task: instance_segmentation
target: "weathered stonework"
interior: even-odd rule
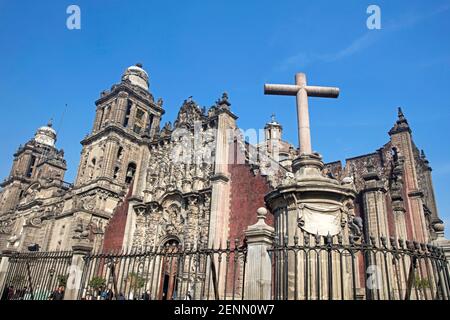
[[[161,125],[164,104],[162,99],[155,100],[150,90],[149,75],[138,65],[126,70],[120,82],[101,94],[96,103],[95,118],[91,133],[84,138],[76,180],[73,185],[64,182],[66,167],[63,150],[55,148],[57,135],[51,125],[40,128],[34,137],[15,153],[11,173],[1,185],[0,198],[0,250],[26,250],[29,245],[38,244],[42,250],[69,250],[81,240],[88,241],[93,250],[115,250],[179,243],[191,246],[225,247],[228,239],[243,244],[247,227],[256,223],[255,210],[266,205],[270,212],[265,222],[275,228],[278,238],[292,242],[297,230],[322,235],[341,233],[359,238],[374,236],[398,237],[425,242],[432,240],[443,242],[444,225],[438,214],[429,163],[424,154],[414,144],[409,124],[401,111],[394,126],[389,133],[391,140],[374,153],[347,159],[345,166],[338,162],[323,164],[318,154],[300,155],[298,149],[282,139],[282,126],[273,118],[266,124],[264,141],[254,145],[247,143],[239,132],[228,95],[224,94],[210,108],[200,107],[191,97],[184,101],[174,122]]]

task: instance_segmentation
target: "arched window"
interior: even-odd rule
[[[123,154],[123,147],[120,146],[118,150],[117,156],[117,160],[120,160]]]
[[[32,176],[35,166],[36,162],[36,158],[33,154],[33,156],[31,156],[29,164],[27,171],[26,176],[30,178]]]
[[[115,167],[114,172],[113,178],[116,179],[118,178],[119,168],[120,167]]]
[[[128,127],[129,122],[131,113],[132,106],[132,102],[133,101],[129,100],[128,101],[127,107],[124,119],[123,124],[124,127]]]
[[[125,181],[125,183],[130,184],[133,180],[134,176],[136,172],[136,164],[132,162],[128,166]]]

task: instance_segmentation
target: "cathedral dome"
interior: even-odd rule
[[[122,77],[122,81],[128,81],[132,84],[140,87],[148,91],[149,89],[149,77],[146,71],[142,68],[142,64],[136,64],[136,65],[128,67]]]
[[[34,140],[39,143],[49,146],[54,147],[55,145],[57,135],[55,130],[53,129],[51,121],[46,125],[48,126],[43,126],[38,129],[36,133],[35,138]]]

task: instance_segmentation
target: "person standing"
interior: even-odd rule
[[[149,299],[149,295],[148,291],[146,291],[142,294],[141,299],[141,300],[148,301],[146,300],[151,300]]]
[[[14,287],[12,286],[7,286],[9,287],[5,287],[2,294],[1,300],[10,300],[12,296],[14,291]]]
[[[64,296],[65,290],[64,286],[60,286],[51,294],[49,300],[57,300],[59,301],[64,299]]]

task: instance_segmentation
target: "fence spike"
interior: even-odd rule
[[[399,247],[400,249],[404,249],[404,240],[400,238],[398,240]]]
[[[295,247],[298,247],[298,243],[299,239],[298,235],[295,235],[294,238],[294,243]]]
[[[375,238],[373,235],[370,235],[369,238],[370,243],[369,244],[376,248],[376,244],[377,246]]]
[[[310,244],[310,238],[309,234],[303,233],[303,241],[306,247],[307,246]]]
[[[320,236],[318,232],[317,232],[314,239],[315,239],[315,245],[319,245],[320,243]]]
[[[328,246],[332,244],[332,237],[330,233],[329,231],[326,237],[326,242]]]
[[[286,234],[284,237],[284,247],[287,247],[288,245],[288,237]]]
[[[234,246],[235,245],[234,249],[238,249],[239,248],[240,240],[241,239],[237,238],[235,240]]]
[[[384,248],[387,248],[387,240],[385,236],[381,236],[381,243]]]
[[[412,242],[408,240],[406,240],[406,249],[410,251],[414,251],[413,250]]]
[[[395,249],[396,247],[396,239],[392,236],[389,238],[391,247]]]

